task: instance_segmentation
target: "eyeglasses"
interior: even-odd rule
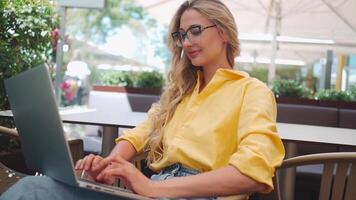
[[[205,27],[201,25],[196,24],[189,27],[186,32],[179,31],[171,33],[173,40],[175,43],[177,47],[182,47],[185,39],[187,38],[191,43],[196,43],[200,41],[201,35],[203,31],[209,28],[215,27],[216,25],[207,26]]]

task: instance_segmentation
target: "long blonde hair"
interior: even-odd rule
[[[162,142],[163,138],[163,130],[172,117],[178,105],[187,95],[191,94],[197,82],[197,74],[201,67],[194,66],[185,55],[182,48],[176,46],[171,37],[169,37],[168,44],[172,54],[172,58],[171,69],[167,77],[167,84],[165,89],[161,96],[160,101],[152,106],[154,111],[150,116],[153,121],[153,130],[150,134],[147,148],[148,152],[147,163],[154,163],[162,158],[163,150]],[[169,30],[171,32],[179,31],[181,17],[186,10],[193,9],[204,16],[218,27],[227,38],[227,59],[232,68],[234,65],[234,58],[239,55],[240,51],[236,24],[232,14],[222,2],[218,0],[191,0],[183,3],[176,12],[171,22]]]

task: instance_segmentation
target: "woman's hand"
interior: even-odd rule
[[[136,193],[141,195],[153,197],[153,195],[155,192],[155,183],[142,174],[133,164],[127,161],[120,157],[115,157],[109,165],[97,176],[97,180],[104,182],[110,181],[111,177],[116,177],[123,181],[124,185],[131,190]]]
[[[108,165],[112,162],[112,158],[110,156],[106,158],[104,158],[100,156],[92,154],[91,154],[87,156],[86,156],[82,159],[78,160],[75,166],[75,170],[84,170],[88,173],[91,178],[97,181],[97,177],[104,169],[108,167]],[[105,182],[103,183],[109,184],[113,184],[115,180],[114,177],[110,177],[112,178],[107,178]]]

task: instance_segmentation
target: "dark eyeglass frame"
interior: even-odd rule
[[[186,38],[188,38],[189,42],[190,40],[188,36],[189,31],[193,29],[194,28],[199,28],[199,36],[201,35],[203,31],[210,28],[218,26],[216,24],[208,26],[198,25],[200,24],[194,24],[189,27],[186,32],[179,31],[173,32],[172,31],[171,35],[176,44],[176,46],[181,47],[183,46],[183,43]]]

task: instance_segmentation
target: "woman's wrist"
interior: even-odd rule
[[[112,151],[109,155],[110,158],[113,159],[118,156],[119,156],[124,159],[128,161],[132,160],[135,155],[136,155],[136,151],[133,146],[132,144],[125,140],[123,140],[118,143],[117,143]]]
[[[161,197],[163,197],[161,196],[165,193],[164,192],[160,186],[163,183],[160,181],[154,181],[150,180],[149,184],[146,191],[147,191],[146,197],[147,196],[154,198]]]

